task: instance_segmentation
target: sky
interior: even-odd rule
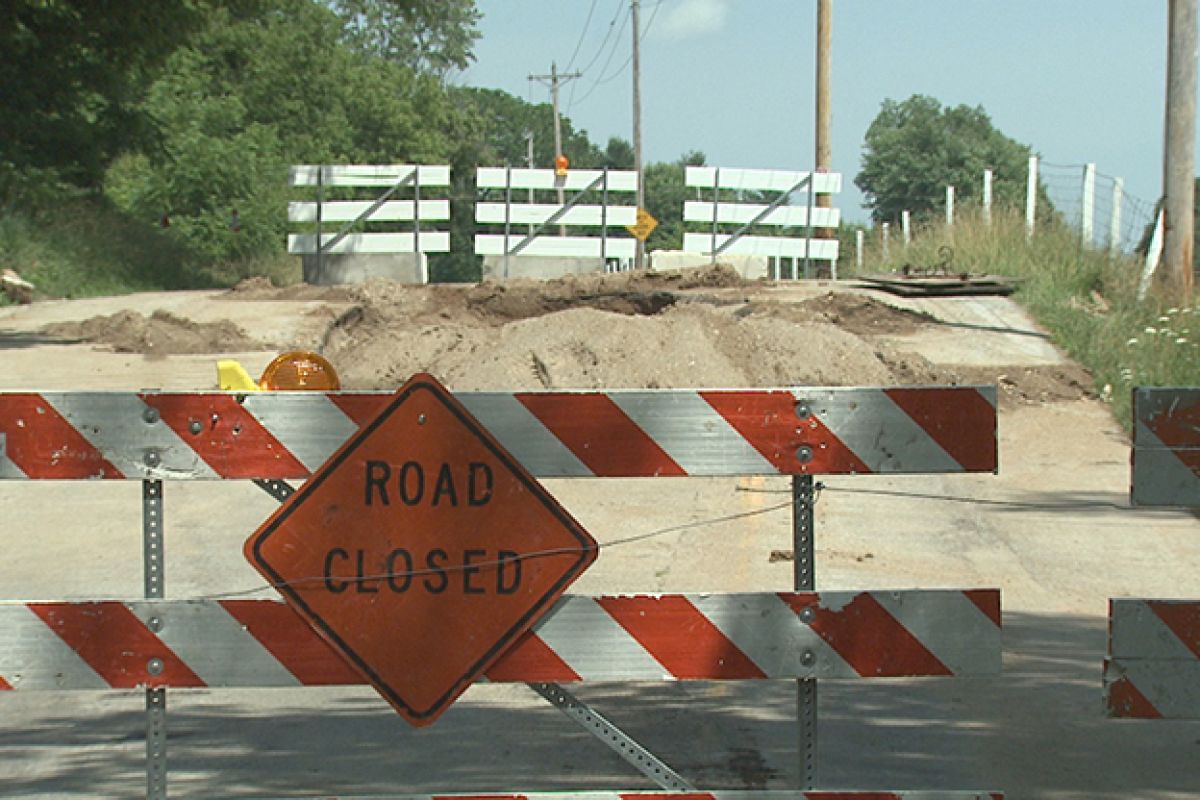
[[[833,0],[832,138],[833,170],[844,175],[844,192],[836,202],[849,222],[868,219],[853,179],[860,169],[863,135],[885,99],[903,100],[914,94],[930,95],[945,105],[982,106],[1000,132],[1030,147],[1048,163],[1064,165],[1095,163],[1099,174],[1124,178],[1126,193],[1151,204],[1160,195],[1166,64],[1167,0],[892,0]],[[816,0],[642,0],[642,121],[644,162],[671,161],[698,149],[713,166],[808,170],[814,158]],[[549,102],[548,87],[528,80],[529,73],[548,74],[553,61],[561,72],[581,71],[582,77],[561,87],[562,112],[602,148],[611,135],[632,140],[632,101],[630,0],[476,0],[482,16],[475,63],[454,82],[504,90],[532,102]]]

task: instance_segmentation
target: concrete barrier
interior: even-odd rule
[[[551,279],[570,274],[604,273],[605,269],[605,260],[597,258],[564,258],[540,256],[512,256],[508,257],[507,275],[505,271],[505,260],[503,256],[484,256],[481,274],[484,280],[503,280],[509,278]]]
[[[660,250],[649,253],[650,268],[656,271],[664,271],[706,267],[712,263],[712,256],[681,251],[664,251]],[[752,280],[769,277],[768,268],[768,258],[764,256],[730,256],[722,255],[717,257],[717,262],[732,267],[744,278]]]
[[[382,278],[406,284],[428,284],[427,258],[424,253],[396,253],[392,254],[324,254],[318,267],[317,255],[311,254],[302,256],[304,282],[316,285],[330,285],[361,284],[372,278]]]

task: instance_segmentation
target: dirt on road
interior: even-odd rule
[[[544,282],[525,280],[469,286],[409,286],[377,281],[360,287],[273,287],[263,279],[248,280],[229,292],[225,300],[264,303],[326,302],[346,307],[330,317],[319,338],[319,350],[337,366],[347,389],[393,389],[415,372],[430,372],[457,390],[664,388],[699,386],[738,386],[930,384],[999,383],[1005,401],[1028,402],[1078,399],[1092,391],[1090,376],[1076,365],[1020,366],[1004,369],[936,364],[896,340],[941,326],[937,319],[866,295],[827,290],[796,303],[770,298],[761,282],[746,282],[728,267],[719,266],[690,272],[573,276]],[[40,333],[147,356],[288,349],[304,342],[260,340],[244,331],[235,302],[229,304],[232,319],[198,322],[157,310],[148,317],[134,311],[46,325]]]

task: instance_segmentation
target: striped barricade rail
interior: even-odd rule
[[[970,792],[701,792],[560,685],[587,681],[796,679],[800,707],[802,787],[814,785],[816,680],[994,675],[1001,668],[1000,592],[991,589],[815,592],[813,584],[814,475],[984,473],[997,471],[995,387],[908,387],[458,393],[453,396],[519,466],[535,477],[791,476],[796,591],[780,593],[562,597],[482,673],[489,682],[524,682],[676,797],[725,800],[844,800],[998,798],[998,794]],[[392,392],[138,392],[0,392],[0,480],[142,480],[146,600],[0,603],[0,689],[16,691],[145,687],[147,718],[147,797],[166,798],[166,688],[359,685],[365,679],[290,605],[273,600],[165,599],[162,501],[163,481],[252,479],[282,502],[294,491],[285,481],[318,476],[342,445],[386,415]],[[662,798],[664,793],[578,792],[584,800]]]
[[[1109,652],[1104,671],[1105,702],[1108,715],[1114,717],[1186,719],[1200,719],[1200,601],[1143,599],[1112,599],[1109,610]]]
[[[1133,395],[1133,410],[1134,422],[1132,459],[1131,502],[1137,506],[1167,506],[1200,507],[1200,388],[1136,388]]]
[[[995,387],[905,387],[754,390],[506,393],[455,393],[464,405],[530,473],[538,477],[610,477],[994,472],[997,468]],[[0,479],[293,479],[306,477],[390,400],[391,393],[208,393],[47,392],[0,394]]]
[[[577,682],[587,681],[938,677],[992,675],[1000,672],[1000,598],[996,590],[564,597],[486,673],[490,682]],[[359,684],[365,681],[287,605],[273,600],[147,601],[0,603],[0,688],[13,690],[163,687],[249,687]]]
[[[534,792],[515,794],[425,794],[373,795],[371,800],[1003,800],[1004,794],[955,791],[835,791],[767,790],[720,790],[700,792],[589,791],[553,792]]]

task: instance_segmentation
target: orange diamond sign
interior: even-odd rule
[[[246,541],[245,556],[324,639],[339,651],[412,725],[429,725],[539,618],[596,557],[596,542],[432,375],[415,375],[380,413],[348,441]]]

